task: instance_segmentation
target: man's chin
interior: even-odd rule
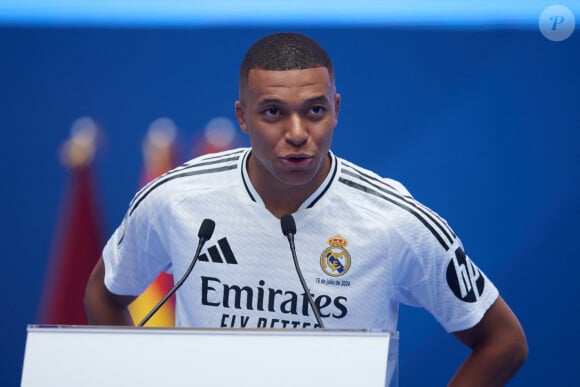
[[[282,183],[289,186],[298,188],[302,186],[307,186],[311,183],[313,179],[313,175],[304,171],[293,171],[291,172],[282,174],[278,176],[278,180]]]

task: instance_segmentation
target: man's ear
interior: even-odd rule
[[[340,104],[341,98],[340,94],[336,93],[335,95],[334,104],[334,110],[335,108],[334,115],[334,127],[336,127],[338,123],[338,115],[340,108]]]
[[[245,111],[240,100],[239,102],[239,100],[235,102],[235,115],[241,129],[244,133],[248,133],[248,129],[246,121],[245,112]]]

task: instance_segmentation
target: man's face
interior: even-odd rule
[[[255,69],[250,70],[247,83],[240,92],[240,99],[235,105],[237,118],[242,130],[250,136],[252,151],[248,167],[250,175],[254,183],[259,185],[278,184],[293,186],[317,187],[324,179],[330,166],[328,154],[331,143],[333,131],[336,126],[340,100],[340,95],[336,94],[335,87],[325,66],[302,70],[274,71]]]

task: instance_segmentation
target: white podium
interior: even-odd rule
[[[322,330],[226,329],[202,329],[69,326],[28,326],[21,387],[56,386],[62,387],[121,386],[250,386],[254,387],[341,386],[359,386],[372,387],[397,386],[398,335],[386,332]]]

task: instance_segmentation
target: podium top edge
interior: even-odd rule
[[[29,324],[27,327],[27,332],[51,332],[56,333],[60,332],[65,333],[81,332],[102,333],[124,333],[147,334],[153,333],[188,334],[200,334],[233,335],[239,334],[252,335],[285,335],[308,336],[316,335],[343,336],[389,336],[394,338],[398,338],[398,332],[391,332],[386,330],[374,329],[295,329],[269,328],[201,328],[179,327],[147,327],[125,326],[106,326],[84,325],[53,325]]]

